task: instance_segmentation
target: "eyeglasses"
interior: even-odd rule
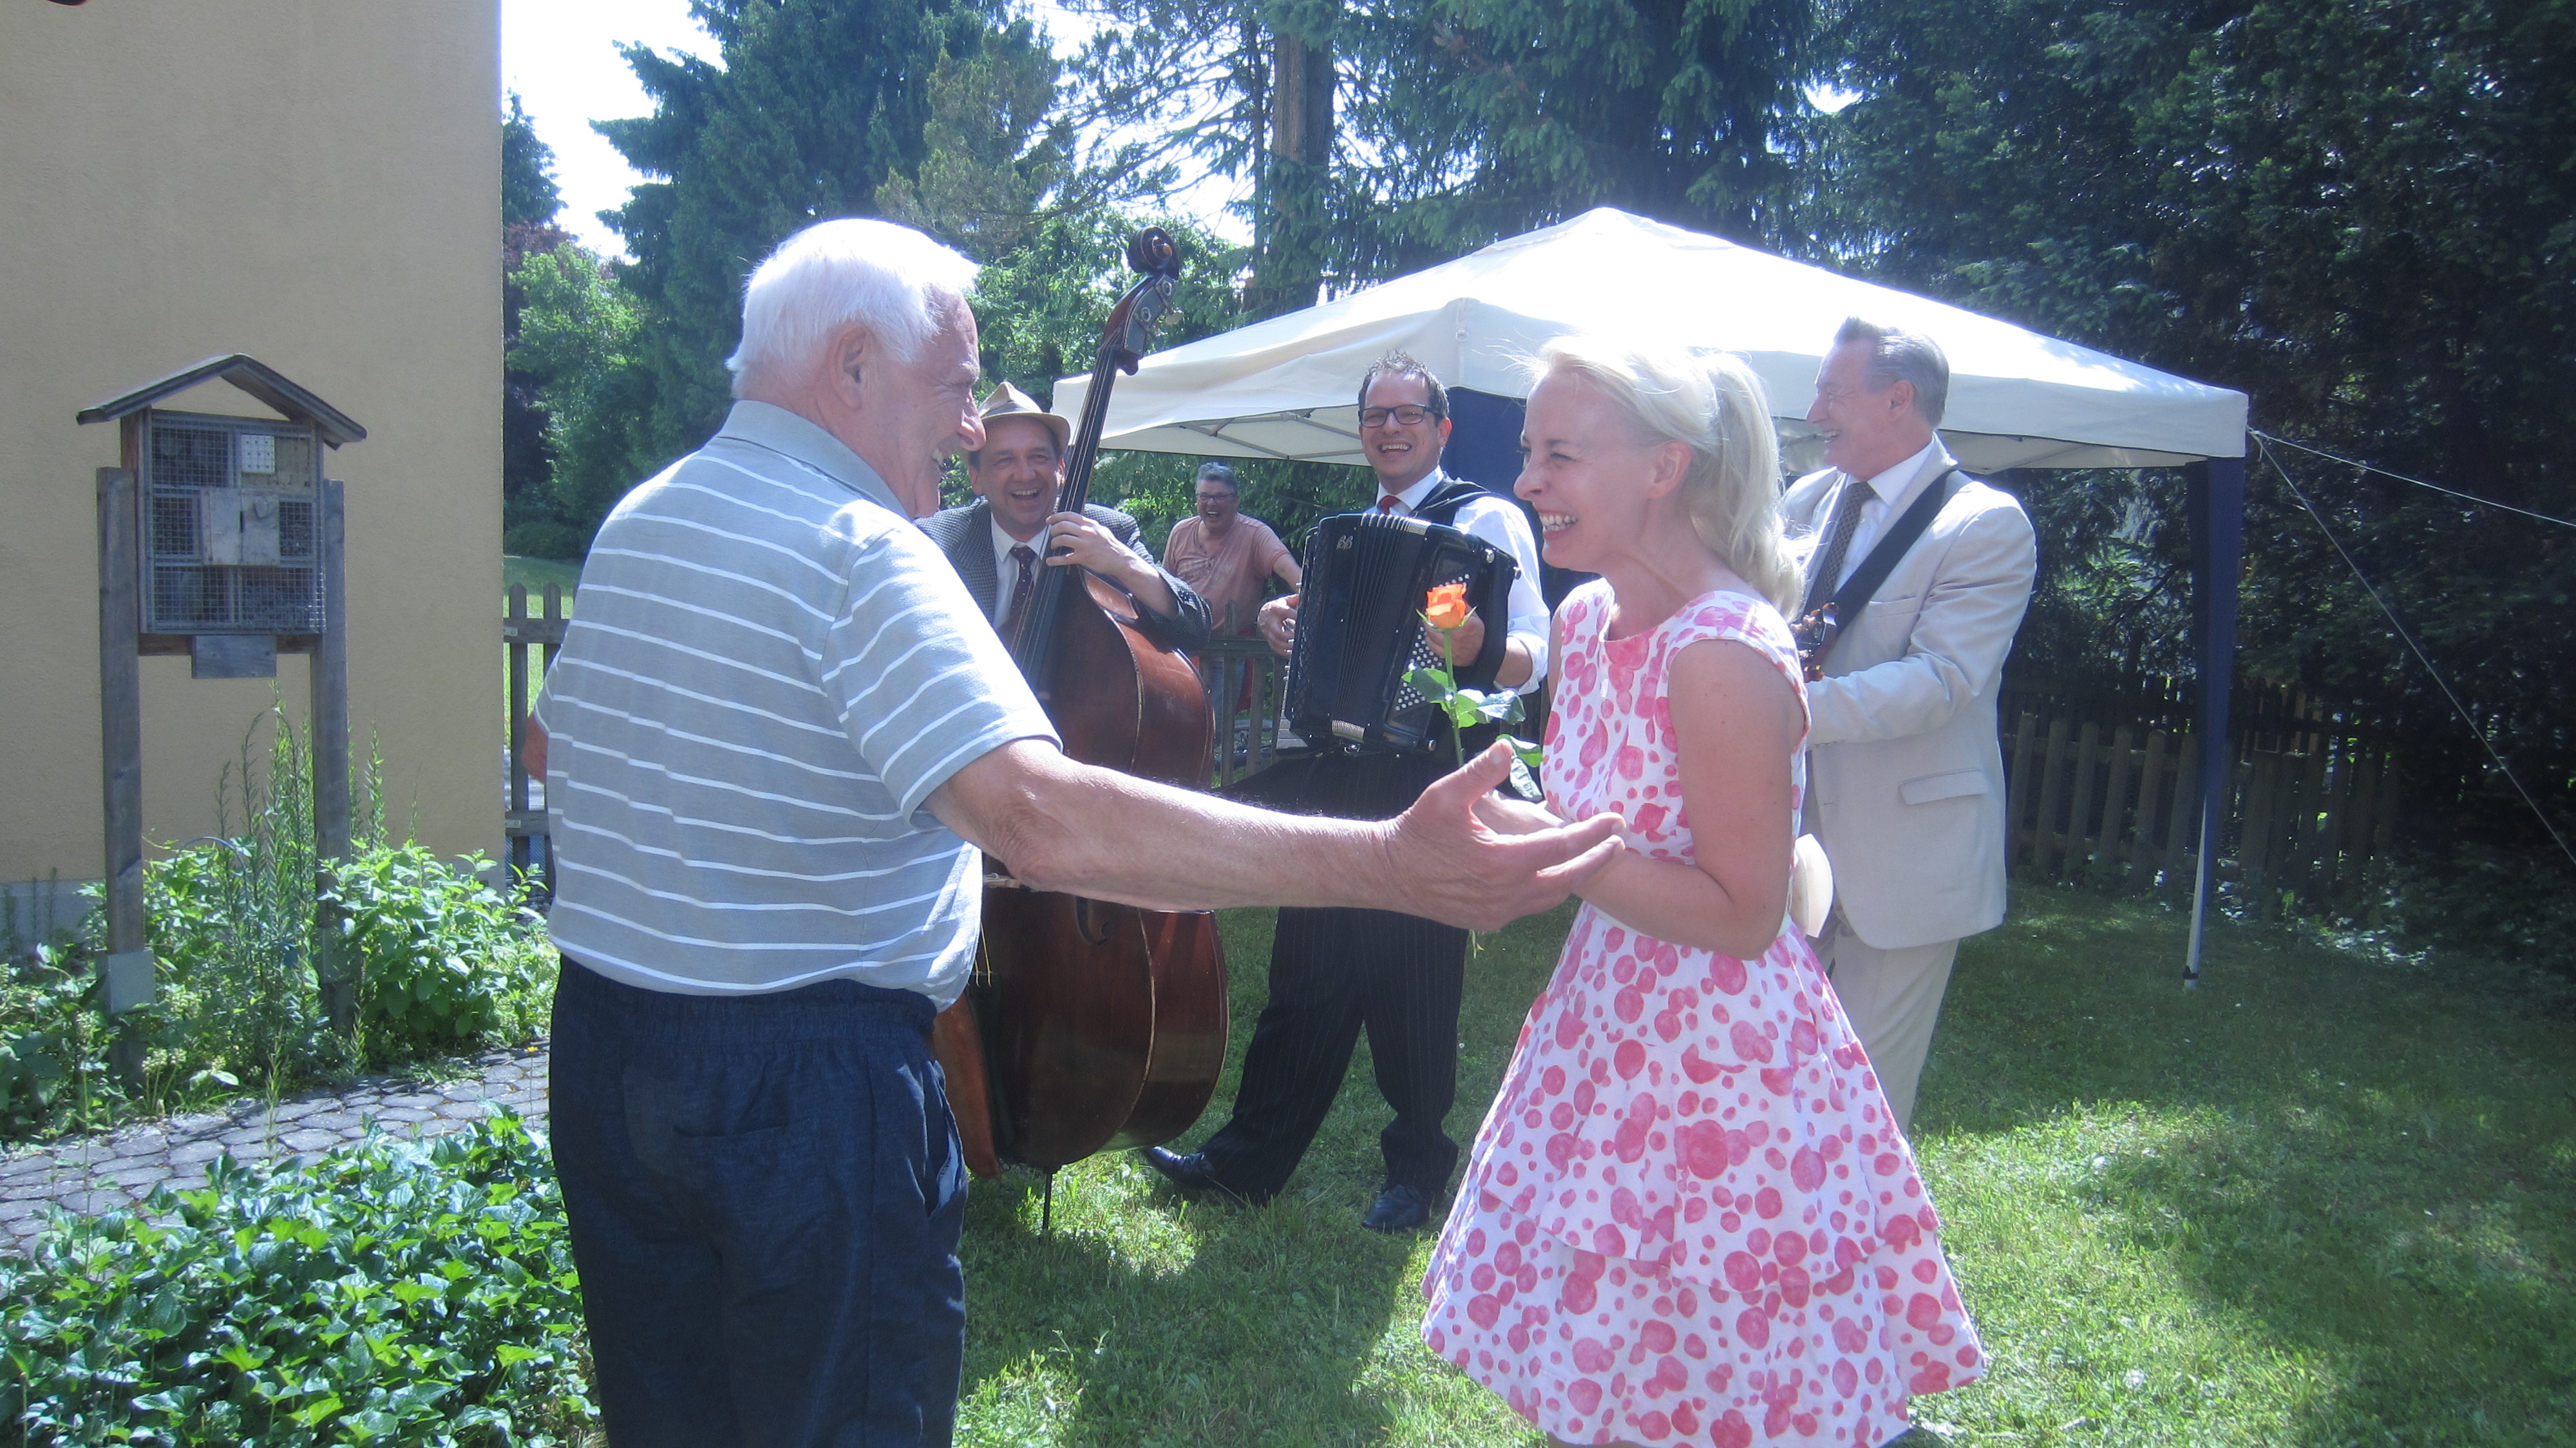
[[[1419,425],[1433,414],[1429,408],[1416,405],[1406,405],[1391,408],[1379,407],[1361,409],[1358,415],[1359,426],[1364,430],[1384,427],[1391,421],[1397,425],[1408,427]]]
[[[1219,501],[1232,501],[1237,495],[1233,493],[1223,492],[1202,492],[1195,493],[1195,498],[1200,502]]]

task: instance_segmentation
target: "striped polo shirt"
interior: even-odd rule
[[[703,996],[772,992],[837,978],[921,992],[942,1005],[956,998],[971,966],[981,901],[982,856],[923,807],[932,792],[965,764],[1010,740],[1057,737],[999,640],[949,564],[869,466],[817,425],[779,407],[739,401],[714,439],[625,497],[601,527],[582,574],[574,615],[536,710],[550,737],[546,790],[558,882],[550,933],[564,954],[630,986]]]

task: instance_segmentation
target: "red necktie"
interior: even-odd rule
[[[1000,630],[1005,641],[1015,641],[1033,590],[1035,552],[1024,543],[1010,548],[1008,556],[1017,566],[1016,582]]]
[[[1392,515],[1400,503],[1400,499],[1393,495],[1381,496],[1376,505],[1376,511],[1383,515]]]

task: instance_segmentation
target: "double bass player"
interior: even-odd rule
[[[1481,929],[1554,904],[1616,853],[1612,818],[1505,840],[1476,825],[1469,809],[1506,771],[1500,752],[1479,758],[1382,823],[1282,817],[1072,762],[980,609],[913,520],[935,510],[943,460],[982,441],[971,262],[917,232],[877,221],[831,220],[791,236],[749,279],[731,414],[709,443],[628,494],[603,526],[537,715],[560,882],[551,930],[565,961],[553,1020],[552,1130],[608,1437],[618,1445],[949,1441],[962,1356],[963,1292],[956,1252],[966,1174],[925,1030],[962,985],[973,951],[985,850],[1035,887],[1163,908],[1275,903],[1403,910]]]

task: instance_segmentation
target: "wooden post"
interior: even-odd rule
[[[2157,844],[2164,784],[2167,734],[2160,728],[2148,732],[2139,786],[2137,820],[2129,854],[2131,872],[2128,884],[2129,894],[2145,894],[2154,887],[2158,870]]]
[[[2350,800],[2351,812],[2344,831],[2345,846],[2349,854],[2345,872],[2347,881],[2366,883],[2371,877],[2370,865],[2374,859],[2375,811],[2382,772],[2382,752],[2374,742],[2363,750]]]
[[[549,582],[545,587],[543,601],[545,625],[540,641],[536,682],[541,688],[566,634],[567,600],[560,585]],[[556,886],[555,854],[548,830],[541,876],[546,904],[550,907]],[[548,817],[546,811],[538,811],[535,821],[542,826]]]
[[[2111,746],[2109,771],[2102,811],[2102,822],[2096,841],[2096,855],[2108,874],[2116,874],[2125,853],[2121,846],[2129,819],[2128,788],[2135,753],[2132,726],[2123,723],[2115,730]]]
[[[2327,736],[2320,732],[2311,734],[2314,749],[2308,769],[2308,786],[2300,820],[2302,843],[2299,887],[2311,907],[2320,906],[2333,877],[2333,786],[2335,782]]]
[[[2272,898],[2277,861],[2278,811],[2275,806],[2280,792],[2281,770],[2279,753],[2255,750],[2247,765],[2248,774],[2242,810],[2243,826],[2239,854],[2241,873],[2247,887],[2249,908],[2256,917],[2267,919],[2277,914],[2276,903]]]
[[[309,665],[310,697],[308,733],[312,765],[316,889],[314,961],[324,1015],[331,1031],[348,1039],[355,1030],[357,982],[341,943],[338,907],[321,898],[336,891],[338,869],[351,854],[351,802],[349,772],[348,653],[344,486],[338,479],[321,479],[315,517],[317,553],[323,593],[324,623]]]
[[[139,651],[142,618],[137,474],[128,468],[101,468],[96,473],[99,537],[100,696],[107,952],[99,964],[103,1004],[111,1019],[151,998],[152,976],[144,902]],[[144,1045],[132,1030],[120,1027],[110,1047],[111,1070],[131,1089],[141,1089]],[[137,426],[127,423],[127,460],[137,460]]]
[[[2056,820],[2060,791],[2061,765],[2067,741],[2068,721],[2062,717],[2049,722],[2042,765],[2038,815],[2034,829],[2033,866],[2041,878],[2054,878],[2056,870]]]
[[[2348,734],[2334,737],[2334,758],[2321,803],[2323,814],[2319,827],[2316,866],[2312,880],[2313,898],[2319,906],[2333,901],[2340,883],[2347,877],[2343,870],[2344,836],[2354,810],[2353,784],[2356,767],[2354,744]]]
[[[529,782],[525,758],[528,685],[526,651],[521,635],[527,616],[527,591],[524,585],[509,586],[503,635],[507,663],[508,717],[505,808],[515,817],[529,810]],[[533,838],[516,830],[507,831],[508,863],[514,879],[523,879],[533,866]]]
[[[2178,893],[2186,881],[2196,878],[2194,844],[2202,811],[2198,786],[2201,753],[2196,736],[2185,734],[2179,740],[2176,776],[2172,804],[2167,816],[2162,893],[2169,898]]]
[[[2070,881],[2079,878],[2088,866],[2090,855],[2087,845],[2094,797],[2094,778],[2098,761],[2099,725],[2089,720],[2082,726],[2065,841],[2065,853],[2061,858],[2061,876]]]
[[[2028,787],[2037,719],[2035,714],[2026,709],[2019,714],[2013,741],[2013,749],[2005,800],[2007,826],[2005,834],[2006,870],[2023,861],[2023,820],[2029,809]]]

